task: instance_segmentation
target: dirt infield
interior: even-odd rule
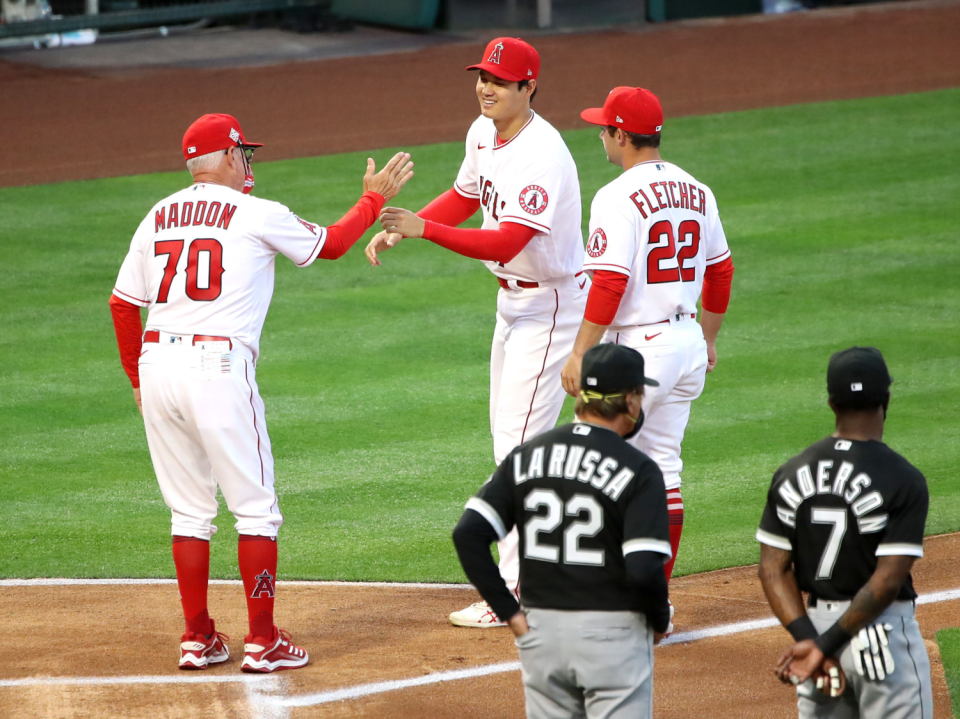
[[[236,656],[208,672],[177,672],[176,660],[181,621],[176,588],[171,584],[138,586],[0,586],[0,617],[11,631],[0,659],[0,716],[4,718],[295,719],[318,717],[523,717],[522,687],[516,669],[341,699],[322,693],[380,682],[400,681],[516,661],[516,651],[507,630],[462,630],[447,625],[446,614],[475,598],[471,589],[281,585],[278,619],[313,656],[307,669],[251,680],[238,672],[246,618],[238,586],[212,586],[210,607]],[[0,187],[183,168],[178,148],[184,127],[203,111],[232,112],[242,119],[247,135],[268,145],[257,157],[266,160],[350,150],[460,139],[478,111],[462,66],[476,60],[482,44],[461,43],[401,54],[235,70],[64,71],[0,62],[0,123],[8,140],[0,153]],[[559,127],[577,127],[580,108],[602,101],[606,89],[617,84],[643,84],[660,93],[668,117],[814,101],[960,87],[960,2],[917,2],[776,17],[680,23],[640,30],[537,38],[544,68],[536,108]],[[766,719],[796,716],[791,691],[775,681],[769,669],[788,636],[776,626],[675,644],[656,649],[656,716],[661,718]],[[770,617],[754,568],[747,567],[676,579],[670,584],[680,633]],[[929,539],[914,577],[923,594],[960,588],[960,534]],[[950,717],[949,698],[932,639],[936,630],[958,623],[960,598],[919,606],[918,614],[934,667],[935,717]]]
[[[204,672],[181,672],[176,669],[178,637],[182,627],[175,585],[147,586],[0,587],[0,605],[6,626],[15,627],[0,661],[0,715],[6,719],[67,718],[186,719],[190,718],[299,719],[326,717],[512,718],[524,716],[521,681],[517,669],[484,676],[435,683],[338,701],[320,693],[368,684],[403,680],[516,661],[517,655],[508,629],[472,630],[449,626],[445,615],[475,597],[471,589],[386,588],[363,586],[279,586],[278,619],[312,655],[308,668],[252,680],[238,671],[247,617],[240,586],[212,586],[210,606],[221,630],[231,635],[231,660]],[[796,717],[791,689],[780,685],[771,674],[772,664],[790,637],[778,627],[744,631],[664,646],[655,651],[655,713],[658,718],[770,719]],[[679,578],[670,583],[680,637],[718,625],[768,618],[770,614],[753,566]],[[914,575],[921,595],[960,588],[955,559],[960,553],[960,534],[929,538]],[[960,592],[952,600],[919,605],[918,615],[933,666],[936,719],[950,718],[949,699],[933,636],[938,629],[955,624],[960,613]],[[11,684],[11,681],[52,677],[49,684]]]
[[[478,59],[482,43],[459,43],[405,53],[241,69],[93,71],[48,70],[0,61],[0,124],[7,139],[0,154],[0,186],[16,185],[183,169],[179,146],[184,129],[204,112],[230,112],[242,120],[247,136],[267,144],[257,157],[264,160],[461,139],[478,112],[470,80],[462,68]],[[583,126],[579,110],[601,102],[610,86],[626,84],[647,86],[659,94],[669,117],[815,101],[902,93],[960,86],[960,2],[895,3],[773,17],[765,16],[667,24],[628,31],[537,37],[536,44],[542,56],[541,88],[534,105],[541,114],[560,128]]]

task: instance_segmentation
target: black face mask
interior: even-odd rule
[[[642,408],[640,409],[639,415],[635,421],[634,427],[625,435],[623,435],[624,440],[628,440],[635,436],[640,430],[644,422],[645,417]],[[633,419],[632,417],[629,419]]]

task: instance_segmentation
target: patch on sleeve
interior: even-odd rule
[[[294,215],[298,222],[299,222],[314,235],[317,235],[317,226],[311,223],[305,221],[298,217],[299,216]]]
[[[603,254],[607,246],[607,239],[605,233],[602,228],[597,228],[591,235],[587,243],[586,250],[589,256],[593,258],[597,258]]]
[[[545,210],[548,204],[548,195],[544,188],[537,185],[529,185],[524,188],[520,194],[519,201],[521,208],[528,213],[534,215],[539,215]]]

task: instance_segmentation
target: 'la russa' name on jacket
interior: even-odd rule
[[[598,451],[581,446],[557,443],[552,445],[546,470],[546,476],[578,481],[593,486],[616,501],[634,476],[634,471],[625,467],[618,471],[619,463],[617,459],[609,456],[605,457]],[[518,485],[530,479],[544,477],[545,447],[535,447],[531,452],[525,471],[522,466],[522,456],[519,451],[513,457],[514,481]]]
[[[204,225],[208,227],[215,227],[227,230],[237,208],[233,204],[214,201],[209,203],[203,199],[197,202],[189,201],[172,203],[168,206],[163,206],[155,211],[155,232],[171,228]]]

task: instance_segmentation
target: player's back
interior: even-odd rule
[[[197,183],[168,197],[153,207],[138,228],[120,274],[115,292],[125,299],[149,308],[147,328],[178,334],[200,334],[231,337],[249,346],[256,357],[259,339],[274,288],[274,262],[278,250],[265,239],[265,227],[270,218],[294,218],[287,208],[277,203],[246,195],[219,184]],[[323,238],[323,229],[303,222],[299,229],[306,237],[298,240],[303,256],[312,258],[308,244],[315,252]]]
[[[669,553],[665,491],[661,474],[656,464],[609,429],[584,423],[561,426],[517,448],[506,463],[514,491],[515,520],[520,534],[522,600],[525,606],[554,609],[619,611],[636,609],[635,593],[625,583],[624,551],[650,550]]]
[[[922,538],[927,511],[928,493],[924,476],[904,458],[880,441],[856,441],[827,437],[811,446],[778,469],[774,476],[761,529],[773,541],[762,540],[774,546],[792,550],[799,587],[819,598],[839,600],[851,599],[875,571],[879,556],[892,555],[922,556]],[[914,599],[916,595],[909,576],[897,599]],[[775,511],[776,521],[768,514]]]
[[[628,327],[659,322],[676,314],[694,314],[701,291],[706,267],[726,260],[730,253],[720,219],[714,194],[708,187],[674,164],[660,160],[638,163],[601,189],[594,198],[591,210],[590,233],[586,246],[586,269],[616,272],[630,276],[627,288],[611,327]]]

